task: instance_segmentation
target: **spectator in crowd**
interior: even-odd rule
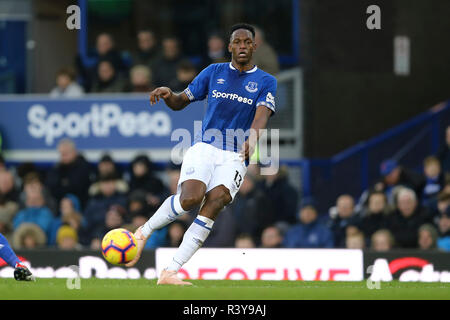
[[[184,233],[186,232],[187,228],[186,224],[182,221],[180,220],[176,220],[168,226],[168,246],[171,247],[179,247],[183,239]]]
[[[255,248],[255,244],[253,239],[251,235],[244,233],[242,233],[237,236],[235,240],[235,248],[239,248],[243,249],[250,248]]]
[[[262,29],[256,26],[255,31],[255,39],[256,49],[253,55],[253,62],[256,66],[264,71],[268,72],[269,74],[276,75],[279,71],[279,64],[277,55],[274,49],[266,42],[265,35]]]
[[[450,252],[450,207],[448,207],[444,213],[439,216],[438,223],[439,236],[437,242],[437,247],[442,250],[449,252]]]
[[[290,228],[285,235],[283,242],[283,247],[290,248],[333,248],[333,234],[326,226],[321,224],[318,220],[318,214],[316,209],[312,205],[307,205],[301,209],[299,215],[300,223]]]
[[[105,218],[108,211],[113,205],[119,205],[126,208],[127,200],[125,195],[117,191],[116,184],[117,177],[113,175],[100,176],[100,194],[90,199],[86,207],[84,214],[85,224],[83,229],[84,239],[82,239],[82,243],[92,243],[92,245],[95,249],[99,243],[91,240],[99,236],[104,230]]]
[[[225,208],[218,216],[214,223],[214,226],[210,232],[209,237],[204,241],[203,247],[233,247],[234,245],[235,239],[239,232],[238,223],[233,213],[233,207],[231,206]],[[192,211],[196,212],[195,210]]]
[[[75,71],[70,67],[66,67],[59,70],[56,75],[56,87],[53,88],[50,93],[50,97],[55,98],[75,98],[80,97],[84,95],[84,89],[76,81],[76,76]]]
[[[14,178],[13,174],[5,168],[5,169],[0,170],[0,233],[8,237],[12,231],[13,228],[12,221],[19,209],[18,198],[18,193],[15,187]]]
[[[437,220],[441,214],[443,214],[450,205],[450,192],[446,190],[445,186],[443,190],[438,194],[436,198],[430,200],[426,205],[426,207],[429,212],[431,217],[436,221],[433,222],[437,223]]]
[[[107,60],[111,62],[114,68],[120,72],[126,72],[126,66],[122,58],[120,53],[116,47],[115,42],[111,34],[107,33],[102,33],[97,36],[96,42],[96,48],[98,56],[99,61],[103,60]]]
[[[118,73],[111,61],[107,60],[101,60],[98,65],[97,70],[97,76],[93,84],[92,88],[92,92],[97,93],[118,93],[127,91],[127,83],[123,76]]]
[[[371,241],[371,249],[377,252],[386,252],[391,250],[394,246],[395,242],[394,237],[391,232],[387,229],[381,229],[372,234]]]
[[[128,195],[128,211],[131,215],[132,214],[136,212],[142,212],[140,211],[146,212],[147,220],[144,221],[144,224],[148,219],[148,217],[150,213],[150,209],[148,207],[146,198],[146,194],[144,190],[137,189],[132,192]]]
[[[387,223],[388,227],[393,234],[397,245],[401,248],[416,248],[418,241],[417,237],[419,228],[422,224],[429,222],[429,215],[419,204],[416,194],[412,189],[406,188],[401,188],[397,196],[397,209],[389,218]]]
[[[56,240],[57,246],[58,248],[64,250],[78,250],[82,249],[82,247],[78,242],[78,235],[76,230],[72,227],[68,225],[63,225],[58,229],[57,234]]]
[[[383,177],[381,181],[375,184],[374,189],[377,191],[383,191],[386,195],[389,203],[393,205],[395,204],[395,200],[393,196],[393,191],[395,187],[400,186],[406,187],[412,189],[417,195],[421,195],[422,193],[425,182],[423,178],[420,174],[400,166],[396,160],[389,159],[384,161],[383,161],[380,167],[380,173]]]
[[[91,183],[91,179],[93,171],[90,165],[78,151],[73,141],[69,139],[62,139],[58,144],[58,149],[60,158],[57,164],[48,172],[46,182],[45,184],[58,202],[68,193],[74,193],[80,200],[83,209],[88,199],[88,190]]]
[[[386,228],[387,221],[389,213],[386,196],[383,192],[376,191],[369,194],[368,206],[366,210],[364,210],[364,214],[359,225],[359,229],[363,232],[366,237],[366,242],[369,243],[372,236],[376,231],[382,229]]]
[[[18,212],[14,218],[13,223],[14,230],[16,229],[23,223],[34,223],[43,230],[47,238],[51,235],[51,228],[53,223],[54,217],[52,213],[49,208],[45,206],[45,202],[41,189],[28,189],[26,195],[26,207]]]
[[[435,198],[442,189],[444,184],[444,177],[441,171],[441,167],[438,157],[430,156],[424,159],[424,168],[425,184],[422,195],[422,203],[425,205],[430,202],[431,199]]]
[[[12,224],[14,218],[19,209],[19,207],[17,203],[6,199],[3,195],[0,194],[0,233],[4,235],[7,239],[10,235],[13,229]]]
[[[293,225],[297,220],[296,216],[299,200],[297,190],[288,182],[288,172],[286,167],[282,166],[276,174],[263,176],[265,177],[264,191],[266,196],[269,200],[272,207],[276,208],[276,222],[283,221]]]
[[[273,225],[266,227],[263,231],[261,237],[261,248],[280,248],[282,247],[283,237],[281,231],[277,226]]]
[[[127,74],[127,67],[122,58],[120,52],[116,48],[114,40],[112,36],[108,33],[102,33],[97,36],[96,43],[96,58],[97,62],[93,65],[89,66],[85,66],[80,55],[77,56],[76,61],[78,72],[83,80],[83,85],[86,91],[90,92],[97,76],[98,70],[99,62],[107,60],[112,64],[113,68],[118,74],[125,75]]]
[[[50,209],[53,214],[57,214],[57,203],[46,186],[42,183],[40,175],[35,171],[31,171],[24,176],[23,183],[23,190],[19,197],[19,207],[22,208],[26,207],[26,195],[28,191],[32,189],[36,189],[40,191],[43,195],[44,199],[44,205]]]
[[[98,162],[96,176],[97,178],[102,175],[112,174],[116,174],[118,178],[122,178],[122,173],[115,162],[110,154],[106,153],[101,156],[101,157]]]
[[[157,44],[157,40],[154,34],[151,30],[140,30],[137,34],[137,46],[138,48],[136,52],[132,54],[132,60],[134,66],[139,65],[143,65],[149,68],[153,68],[154,62],[160,57],[160,51]]]
[[[421,226],[420,227],[418,231],[418,248],[422,250],[432,250],[437,248],[437,241],[438,233],[435,227],[431,224],[428,223]]]
[[[450,124],[446,129],[445,142],[441,147],[439,151],[437,156],[440,161],[442,170],[445,173],[450,173]]]
[[[180,175],[181,165],[176,165],[171,162],[166,171],[169,179],[168,186],[169,184],[169,191],[171,195],[173,195],[177,193],[178,182],[180,177]]]
[[[263,229],[275,222],[275,209],[262,188],[257,187],[252,175],[247,173],[247,174],[231,206],[235,221],[237,222],[238,234],[243,233],[250,234],[255,242],[259,240]]]
[[[111,175],[116,177],[116,190],[121,193],[128,193],[129,189],[128,183],[123,179],[121,178],[122,174],[119,171],[111,156],[105,153],[100,160],[97,166],[97,181],[100,176],[106,176]],[[92,183],[89,189],[89,196],[94,196],[100,193],[100,181]]]
[[[218,32],[213,32],[208,36],[207,47],[207,51],[206,55],[202,58],[202,69],[203,69],[214,63],[221,63],[230,61],[230,59],[223,36]]]
[[[154,82],[156,87],[163,86],[168,86],[166,85],[176,78],[177,74],[177,69],[178,63],[184,59],[183,55],[181,53],[179,41],[176,37],[170,36],[164,38],[162,42],[162,55],[157,59],[155,61],[153,69]]]
[[[147,155],[137,155],[131,163],[131,177],[129,185],[130,187],[130,191],[138,190],[142,190],[146,192],[147,196],[147,201],[152,211],[156,211],[161,203],[162,199],[165,199],[164,195],[167,192],[161,180],[155,175],[154,170],[154,166]]]
[[[6,201],[18,202],[19,194],[15,186],[14,176],[11,172],[7,170],[2,170],[4,171],[0,171],[0,196],[2,196],[3,200]]]
[[[346,238],[345,234],[348,226],[357,226],[359,223],[359,218],[354,211],[355,209],[354,200],[351,195],[344,194],[344,195],[339,196],[336,203],[336,207],[330,210],[330,218],[328,226],[333,233],[334,237],[334,243],[335,247],[344,248],[346,243]]]
[[[78,233],[81,227],[82,223],[83,217],[81,213],[81,208],[79,199],[73,194],[66,194],[60,202],[60,206],[59,210],[60,212],[59,217],[55,218],[52,227],[51,235],[49,241],[50,244],[55,244],[57,240],[57,233],[59,229],[63,224],[69,226]]]
[[[179,62],[177,66],[176,73],[176,78],[172,79],[168,86],[175,92],[180,92],[187,88],[187,87],[195,77],[197,73],[195,66],[188,60],[185,59]]]
[[[15,230],[13,235],[12,242],[14,249],[34,249],[42,247],[46,245],[47,241],[47,237],[45,233],[39,226],[34,223],[24,222]]]
[[[361,232],[355,232],[357,233],[352,233],[347,235],[345,241],[347,250],[348,249],[364,249],[365,247],[365,237],[363,233]]]
[[[112,204],[108,209],[105,215],[105,219],[103,224],[98,224],[97,227],[91,233],[92,238],[90,248],[98,251],[101,247],[101,242],[103,238],[106,233],[114,229],[120,228],[124,225],[127,213],[125,208],[118,204]]]
[[[136,65],[130,69],[130,92],[139,93],[146,93],[151,91],[155,88],[152,82],[152,73],[150,68],[144,65]]]

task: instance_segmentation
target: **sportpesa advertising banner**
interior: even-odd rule
[[[78,148],[83,150],[96,149],[168,149],[176,145],[177,141],[171,141],[171,133],[178,128],[184,128],[193,133],[195,120],[202,120],[205,108],[204,102],[196,102],[189,105],[186,109],[176,112],[169,109],[162,101],[153,106],[149,104],[148,96],[144,95],[134,96],[98,96],[79,99],[49,99],[26,97],[10,97],[0,98],[0,132],[3,138],[3,148],[9,151],[20,150],[54,150],[58,141],[62,138],[67,137],[74,140]]]

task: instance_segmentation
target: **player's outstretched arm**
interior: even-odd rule
[[[250,134],[248,138],[243,145],[240,153],[244,160],[248,160],[253,153],[256,144],[259,138],[260,133],[260,129],[265,129],[272,112],[270,109],[260,104],[257,108],[250,130]]]
[[[159,102],[160,98],[164,99],[165,102],[171,109],[176,111],[184,109],[190,102],[188,96],[183,92],[178,94],[173,92],[170,88],[166,87],[158,87],[150,93],[150,104],[152,105]]]

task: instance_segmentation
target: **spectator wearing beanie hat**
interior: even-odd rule
[[[75,249],[77,250],[81,249],[81,245],[78,242],[78,235],[76,230],[70,226],[66,225],[62,225],[58,230],[56,238],[56,242],[59,249],[67,250],[71,250]]]

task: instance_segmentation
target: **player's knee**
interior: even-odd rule
[[[227,205],[232,201],[232,198],[230,193],[228,189],[224,187],[223,187],[218,190],[217,190],[213,196],[213,200],[218,208],[219,209],[221,209]]]
[[[184,194],[182,193],[180,197],[180,203],[183,209],[188,211],[194,208],[200,204],[203,199],[203,195],[201,194],[196,194],[192,193],[188,194]]]

